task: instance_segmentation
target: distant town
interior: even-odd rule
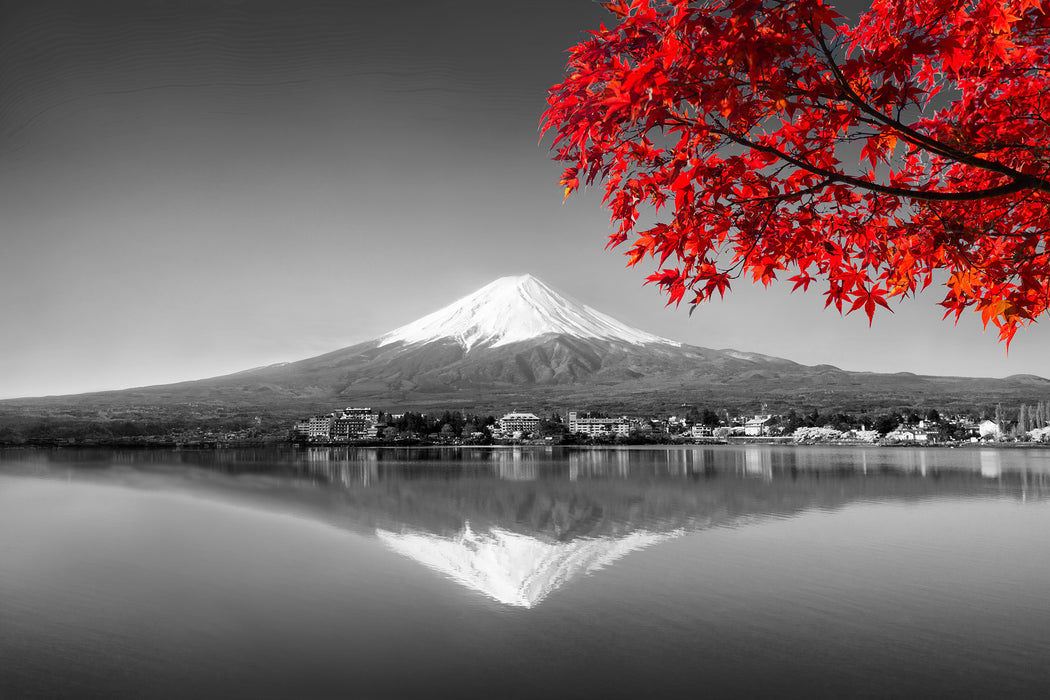
[[[463,445],[518,444],[570,445],[765,442],[806,444],[837,443],[924,445],[995,442],[1050,443],[1050,403],[1040,402],[1033,406],[1019,405],[1008,418],[1002,406],[997,406],[993,414],[985,418],[963,415],[943,415],[934,408],[921,413],[909,411],[872,415],[802,413],[735,415],[685,407],[681,415],[657,416],[608,415],[571,409],[546,415],[515,410],[498,417],[448,411],[437,413],[389,413],[369,407],[351,407],[298,420],[291,428],[289,439],[299,445],[367,443]]]
[[[762,405],[752,412],[722,408],[718,410],[687,404],[651,413],[626,414],[570,407],[481,412],[435,409],[389,411],[371,407],[347,407],[294,420],[266,413],[256,414],[219,407],[185,406],[180,408],[128,407],[65,413],[44,419],[30,415],[0,426],[0,447],[139,447],[197,449],[288,444],[304,447],[334,445],[387,446],[530,445],[586,446],[762,443],[783,444],[855,444],[915,446],[952,446],[989,444],[1019,446],[1050,446],[1050,401],[1031,404],[989,405],[967,412],[927,407],[848,412],[839,409],[771,410]]]

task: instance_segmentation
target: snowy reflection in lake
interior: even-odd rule
[[[753,446],[614,450],[500,449],[384,449],[222,450],[211,452],[5,451],[0,459],[0,696],[142,697],[146,696],[415,697],[442,691],[467,697],[585,697],[692,696],[699,687],[719,696],[1041,695],[1050,676],[1043,660],[1050,652],[1050,546],[1050,451],[790,448]]]

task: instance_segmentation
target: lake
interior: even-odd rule
[[[200,452],[117,450],[0,450],[0,697],[491,698],[896,697],[1047,697],[1050,677],[1050,450],[716,446],[578,450],[547,448],[217,450]]]

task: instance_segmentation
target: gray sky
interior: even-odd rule
[[[69,393],[199,378],[304,357],[376,337],[458,298],[501,275],[529,272],[583,301],[644,330],[705,347],[729,347],[858,370],[997,376],[1023,372],[1049,375],[1050,322],[1018,334],[1009,354],[972,314],[955,326],[940,320],[937,289],[868,322],[824,310],[820,293],[789,295],[786,285],[763,291],[742,280],[725,301],[708,304],[689,317],[686,308],[667,308],[655,288],[641,286],[650,268],[625,269],[620,253],[603,251],[610,225],[596,192],[562,201],[559,165],[550,161],[536,131],[548,87],[560,79],[568,48],[607,17],[591,0],[416,2],[153,0],[0,3],[0,348],[0,397]]]

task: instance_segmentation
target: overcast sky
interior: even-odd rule
[[[199,378],[308,356],[367,340],[436,309],[503,275],[530,272],[557,288],[642,330],[715,349],[729,347],[857,370],[996,376],[1025,372],[1049,376],[1050,320],[1017,336],[1009,354],[972,314],[957,325],[941,320],[936,289],[877,318],[869,330],[866,318],[825,311],[820,293],[789,295],[786,287],[754,288],[742,281],[726,299],[696,310],[666,308],[656,288],[641,285],[650,268],[625,269],[620,253],[604,251],[609,221],[594,193],[562,200],[559,168],[537,136],[547,88],[559,81],[569,47],[608,16],[590,0],[417,2],[153,0],[32,1],[0,3],[0,397],[69,393]]]

